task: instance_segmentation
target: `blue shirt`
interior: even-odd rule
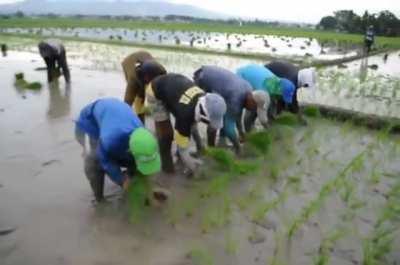
[[[83,108],[76,123],[78,127],[92,138],[96,139],[100,142],[97,147],[96,153],[102,167],[112,180],[117,184],[122,185],[124,178],[121,169],[121,165],[126,164],[127,161],[132,161],[132,157],[129,151],[129,139],[131,134],[134,130],[144,126],[140,120],[129,105],[122,101],[114,98],[106,98],[95,101]]]
[[[243,109],[247,94],[252,92],[251,86],[249,83],[233,73],[223,68],[215,66],[204,66],[195,72],[195,81],[198,86],[207,92],[212,93],[217,93],[223,97],[227,105],[227,113],[235,118],[240,117]]]
[[[250,83],[254,90],[262,90],[266,91],[265,82],[266,80],[271,78],[276,77],[270,70],[261,65],[253,64],[249,64],[249,65],[242,67],[237,70],[237,75],[243,79]]]

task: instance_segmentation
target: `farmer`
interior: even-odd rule
[[[177,144],[178,155],[182,160],[189,174],[195,172],[198,166],[202,164],[201,160],[191,156],[189,149],[190,136],[193,134],[198,151],[202,150],[201,140],[197,128],[198,122],[203,122],[210,126],[210,130],[220,130],[223,126],[223,117],[226,111],[226,105],[224,99],[219,95],[212,93],[206,93],[198,87],[188,78],[182,75],[176,74],[169,74],[159,77],[152,81],[151,85],[146,92],[147,100],[153,111],[153,115],[155,122],[155,126],[160,148],[163,171],[170,173],[174,171],[174,167],[171,152],[171,144],[174,137]],[[175,119],[175,138],[170,120],[169,113],[172,113]]]
[[[70,74],[67,62],[66,56],[66,52],[64,47],[59,40],[55,39],[49,39],[40,42],[38,46],[40,54],[46,63],[47,69],[48,82],[51,82],[59,77],[60,73],[60,68],[61,68],[66,82],[70,84]]]
[[[282,99],[285,104],[292,104],[293,96],[295,92],[295,87],[293,83],[287,79],[283,78],[279,78],[266,68],[264,66],[255,64],[250,64],[237,70],[237,75],[250,83],[254,91],[264,91],[268,93],[271,98],[271,104],[269,107],[268,114],[272,120],[275,116],[277,101]],[[246,112],[244,124],[245,126],[245,130],[248,131],[253,127],[255,119],[257,118],[257,113],[253,111],[251,112]]]
[[[215,66],[203,66],[194,73],[194,79],[196,84],[206,92],[220,94],[224,99],[227,106],[227,112],[224,118],[224,125],[221,131],[220,136],[222,143],[225,136],[231,141],[237,153],[240,153],[240,142],[236,130],[237,129],[242,140],[244,138],[244,134],[242,124],[242,114],[244,109],[257,112],[257,115],[261,123],[266,127],[268,122],[267,111],[270,101],[268,93],[260,90],[254,91],[249,83],[228,70]],[[216,134],[211,134],[212,130],[208,134],[208,144],[214,147]]]
[[[144,128],[141,121],[128,104],[117,99],[111,98],[104,98],[96,101],[83,108],[77,121],[76,120],[75,134],[77,141],[81,144],[84,149],[85,160],[84,163],[86,176],[88,179],[97,201],[101,201],[103,197],[104,175],[107,174],[113,182],[127,190],[130,182],[130,177],[136,174],[151,175],[160,171],[160,159],[157,142],[155,138],[148,130]],[[85,135],[89,135],[90,151],[86,153]],[[127,173],[122,173],[121,168],[127,168]]]
[[[366,34],[365,32],[365,37],[364,41],[367,54],[371,51],[371,48],[374,43],[375,35],[374,28],[371,24],[367,29]]]
[[[134,105],[135,111],[144,124],[145,121],[144,116],[145,86],[149,84],[154,78],[160,75],[166,74],[166,70],[162,65],[155,61],[151,54],[145,51],[139,51],[130,55],[123,60],[122,65],[123,70],[126,78],[127,84],[124,101],[130,105]]]
[[[8,49],[6,44],[1,44],[1,48],[2,56],[5,57],[7,56],[7,51]]]
[[[274,74],[280,78],[284,78],[291,81],[295,86],[296,88],[292,98],[292,104],[286,106],[282,98],[278,100],[277,105],[277,113],[281,113],[283,110],[287,110],[298,115],[300,121],[306,123],[302,116],[299,106],[298,101],[298,97],[297,93],[299,88],[305,88],[314,89],[316,85],[316,73],[315,68],[305,68],[301,69],[290,63],[285,61],[274,61],[264,66]]]

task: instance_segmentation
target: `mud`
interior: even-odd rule
[[[106,264],[164,264],[168,265],[189,264],[312,264],[323,239],[339,225],[353,231],[334,243],[330,264],[359,264],[363,261],[362,243],[370,234],[382,207],[386,200],[381,194],[387,194],[400,172],[400,138],[346,124],[316,119],[309,119],[309,126],[278,127],[280,137],[274,139],[271,155],[262,160],[261,170],[250,176],[239,177],[224,187],[219,183],[225,172],[211,172],[207,180],[190,180],[179,176],[156,176],[172,191],[168,203],[160,208],[148,208],[146,221],[131,225],[121,191],[110,182],[106,183],[107,204],[94,205],[90,188],[83,174],[81,151],[73,136],[73,120],[83,106],[95,99],[108,96],[122,98],[125,82],[119,64],[121,58],[135,49],[109,47],[101,45],[67,43],[71,68],[72,84],[67,87],[61,78],[58,84],[47,85],[45,73],[34,69],[44,65],[36,53],[29,52],[34,47],[24,46],[20,51],[10,50],[8,57],[0,58],[0,110],[0,158],[0,183],[5,186],[0,189],[0,229],[18,227],[14,232],[0,237],[0,258],[2,265],[31,264],[93,265]],[[352,193],[365,204],[356,210],[349,210],[339,193],[335,191],[323,202],[323,206],[300,228],[290,241],[287,237],[287,229],[309,202],[315,198],[323,185],[338,174],[353,158],[368,148],[369,152],[360,168],[349,176],[349,181],[356,184]],[[214,63],[231,69],[248,61],[228,58],[212,57],[154,51],[155,56],[170,69],[190,75],[202,63]],[[44,87],[39,91],[19,91],[14,88],[13,80],[15,72],[23,72],[28,79],[40,81]],[[399,234],[388,257],[388,264],[400,261]],[[264,215],[259,215],[259,210],[276,201]],[[254,216],[261,216],[257,222],[252,221]],[[346,218],[350,211],[354,218]]]

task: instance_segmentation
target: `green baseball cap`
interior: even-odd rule
[[[135,160],[138,169],[141,173],[145,175],[149,175],[154,174],[160,171],[161,165],[160,158],[157,141],[150,131],[142,127],[137,129],[136,129],[131,133],[129,143],[129,149],[133,156]]]
[[[264,85],[267,90],[269,94],[269,95],[274,96],[280,95],[282,94],[280,80],[279,78],[274,76],[275,77],[268,78],[264,81]]]

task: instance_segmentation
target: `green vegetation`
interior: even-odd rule
[[[194,265],[214,265],[215,263],[214,259],[210,254],[209,252],[201,248],[195,248],[190,251],[188,255],[192,261]]]
[[[38,90],[42,88],[42,87],[41,83],[37,82],[27,82],[24,78],[24,74],[22,73],[16,73],[15,76],[15,84],[14,82],[15,87],[22,89]]]
[[[148,204],[151,193],[151,187],[149,178],[146,176],[138,175],[134,177],[128,188],[127,195],[127,200],[129,212],[129,218],[132,223],[136,223],[142,221],[146,213],[146,204]]]
[[[388,194],[388,199],[385,205],[382,209],[379,217],[375,224],[373,229],[368,237],[363,240],[363,265],[381,265],[391,263],[386,258],[386,256],[392,249],[396,233],[399,229],[400,219],[400,181],[397,181]]]
[[[0,19],[0,28],[50,28],[54,27],[61,28],[81,27],[86,28],[117,28],[140,29],[148,29],[174,31],[182,31],[236,33],[247,34],[255,34],[297,37],[315,38],[323,42],[330,42],[334,41],[339,42],[363,44],[363,35],[331,32],[295,28],[281,27],[269,27],[257,25],[245,25],[241,26],[218,23],[189,23],[167,22],[143,21],[132,21],[112,19],[96,19],[88,18],[84,19],[70,18],[31,18],[25,17],[21,18]],[[377,42],[379,46],[396,48],[400,47],[400,38],[378,37]]]

